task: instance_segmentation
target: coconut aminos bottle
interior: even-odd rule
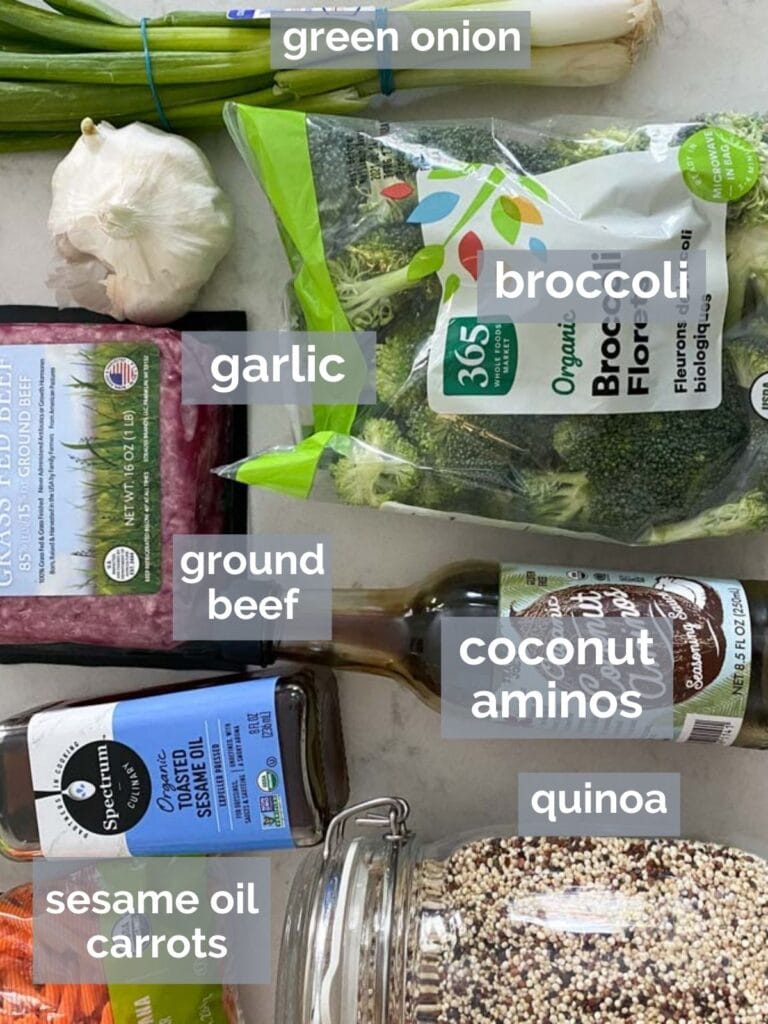
[[[277,645],[277,657],[390,676],[406,684],[429,706],[439,709],[441,693],[441,623],[445,617],[552,616],[606,615],[661,616],[673,619],[675,728],[677,741],[694,741],[768,749],[768,676],[763,657],[763,637],[768,635],[768,583],[705,579],[648,573],[467,562],[449,566],[413,587],[401,589],[335,591],[333,600],[333,643]]]

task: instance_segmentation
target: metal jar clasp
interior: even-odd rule
[[[347,825],[352,822],[359,827],[389,828],[383,838],[387,841],[395,843],[403,842],[408,836],[407,820],[410,813],[410,807],[407,801],[398,797],[382,797],[356,804],[346,809],[333,818],[328,827],[325,842],[323,856],[326,861],[331,857],[343,840]]]

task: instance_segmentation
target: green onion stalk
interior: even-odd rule
[[[139,120],[156,124],[162,119],[149,89],[144,44],[145,35],[151,55],[152,76],[168,122],[174,130],[187,133],[219,126],[224,105],[229,101],[322,113],[360,113],[380,91],[379,75],[373,71],[307,69],[271,70],[269,21],[264,19],[230,21],[225,14],[178,11],[147,21],[143,32],[139,22],[101,0],[47,0],[48,10],[20,0],[0,0],[0,153],[66,147],[73,142],[83,117],[105,119],[118,126]],[[393,9],[404,11],[461,9],[498,12],[531,11],[531,62],[528,68],[478,71],[421,68],[394,72],[396,90],[493,84],[576,86],[607,85],[626,76],[659,26],[657,0],[412,0]]]

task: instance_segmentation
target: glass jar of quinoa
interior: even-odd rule
[[[499,833],[422,845],[409,829],[407,802],[385,797],[349,809],[332,822],[323,852],[304,861],[288,906],[278,986],[277,1020],[284,1024],[710,1024],[765,1024],[768,1019],[768,862],[736,848],[689,840],[605,838],[522,838]],[[365,833],[345,839],[351,823],[366,827]]]

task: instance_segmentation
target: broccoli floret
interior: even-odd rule
[[[586,472],[561,470],[525,470],[514,474],[514,491],[509,494],[506,509],[497,518],[602,534],[615,540],[632,541],[638,537],[653,519],[651,512],[653,502],[639,490],[629,487],[614,494],[595,486]],[[501,509],[504,504],[500,496],[496,503]]]
[[[764,332],[761,336],[757,329],[753,328],[743,335],[732,339],[728,342],[724,355],[741,388],[750,389],[757,378],[768,371],[768,336]]]
[[[416,391],[426,399],[426,353],[422,351],[417,339],[411,336],[411,332],[405,329],[389,335],[385,343],[376,346],[376,384],[378,401],[389,406],[396,406],[399,398],[405,401],[416,397]]]
[[[388,415],[393,415],[405,423],[414,412],[427,404],[427,371],[429,351],[428,344],[435,316],[425,323],[424,306],[413,311],[407,309],[390,325],[378,332],[379,340],[376,350],[377,368],[376,375],[378,403],[386,409]]]
[[[458,416],[434,413],[425,403],[414,404],[405,429],[406,435],[415,445],[427,464],[448,475],[447,486],[453,481],[454,490],[469,485],[509,489],[511,468],[515,457],[526,453],[515,441],[514,417],[500,415],[478,416]]]
[[[518,522],[526,521],[528,512],[524,500],[510,489],[509,478],[504,478],[502,489],[486,481],[467,482],[463,475],[428,468],[424,468],[418,485],[411,499],[411,504],[448,513],[477,516],[499,521]]]
[[[412,258],[424,245],[421,229],[419,225],[409,224],[391,224],[377,226],[374,230],[347,246],[347,252],[358,260],[367,274],[382,273],[407,265]]]
[[[415,177],[410,181],[394,176],[380,178],[373,174],[368,186],[361,186],[362,201],[361,212],[364,222],[372,224],[391,225],[404,223],[419,201]],[[403,184],[411,186],[410,194],[398,199],[393,199],[387,195],[387,189]]]
[[[582,517],[590,499],[590,483],[585,473],[577,472],[524,470],[514,474],[514,495],[513,516],[532,523],[553,526],[563,526],[571,525]],[[514,511],[519,509],[519,516],[515,516]]]
[[[376,346],[376,388],[378,401],[390,406],[394,403],[398,395],[407,383],[413,368],[413,360],[415,352],[415,346],[403,342],[402,337],[388,340],[385,344]]]
[[[571,416],[564,419],[557,424],[553,432],[553,447],[566,465],[574,470],[584,470],[591,465],[594,457],[592,449],[594,441],[602,441],[600,424],[593,421],[591,417],[585,422],[583,417]]]
[[[391,405],[387,406],[388,413],[394,416],[402,423],[405,436],[412,440],[409,435],[409,425],[411,420],[427,403],[427,362],[419,362],[403,385],[397,392],[392,401]]]
[[[407,291],[421,287],[423,282],[410,279],[407,266],[400,269],[363,280],[353,278],[347,279],[337,276],[334,282],[339,299],[346,315],[353,328],[360,330],[369,330],[385,326],[393,320],[397,312],[399,301]]]
[[[368,505],[377,507],[388,501],[407,501],[419,479],[418,457],[415,447],[404,439],[396,423],[382,418],[373,418],[365,421],[360,437],[351,441],[351,447],[347,454],[332,466],[330,472],[340,496],[346,503],[357,505]]]
[[[466,480],[480,477],[494,481],[505,480],[505,486],[509,487],[509,474],[513,467],[546,467],[552,463],[551,433],[555,418],[496,414],[461,416],[435,413],[426,405],[426,389],[423,402],[413,402],[404,432],[429,462]]]
[[[657,519],[659,514],[658,503],[655,496],[642,490],[642,486],[632,487],[631,483],[624,489],[614,493],[601,488],[591,488],[587,506],[583,514],[583,524],[585,529],[602,535],[611,539],[628,543],[636,542]]]
[[[582,517],[587,528],[623,538],[649,523],[677,522],[710,503],[728,472],[739,463],[750,437],[750,414],[748,404],[732,373],[725,372],[722,404],[714,410],[612,415],[588,415],[565,418],[554,429],[553,443],[565,470],[584,472],[589,482],[590,502]]]
[[[733,467],[730,473],[723,478],[722,485],[715,494],[713,504],[727,500],[731,495],[745,493],[755,489],[763,490],[768,495],[768,421],[759,416],[752,416],[750,435],[748,444]]]
[[[510,460],[509,449],[495,441],[489,430],[493,425],[479,427],[470,422],[468,418],[456,417],[434,413],[427,405],[415,406],[407,424],[406,434],[415,445],[427,464],[443,474],[445,489],[458,492],[462,487],[472,484],[485,483],[489,485],[504,486],[507,480]]]
[[[418,155],[395,149],[386,138],[366,131],[369,123],[345,117],[311,117],[307,117],[307,134],[314,187],[327,253],[330,247],[342,247],[357,234],[362,223],[376,224],[383,211],[376,200],[385,198],[376,195],[377,187],[374,183],[387,179],[407,182],[416,196],[416,171],[419,166]],[[392,203],[388,213],[396,213],[400,207],[407,208],[408,202]]]
[[[439,282],[435,273],[425,277],[414,276],[409,269],[411,261],[423,245],[420,229],[413,225],[394,225],[378,228],[360,240],[349,244],[337,258],[328,262],[329,271],[340,302],[353,328],[363,330],[379,328],[388,325],[405,307],[404,295],[414,289],[420,303],[430,304],[439,292]]]
[[[362,280],[394,271],[407,266],[411,259],[424,245],[419,225],[402,224],[380,225],[365,233],[358,232],[355,237],[347,241],[343,248],[329,262],[329,270],[333,279],[348,280]]]
[[[557,474],[530,467],[538,465],[518,443],[525,440],[524,432],[519,432],[519,421],[525,420],[527,428],[533,433],[536,427],[548,439],[547,427],[533,417],[495,415],[462,417],[433,413],[424,402],[413,406],[407,422],[406,435],[417,445],[424,468],[414,501],[425,507],[513,522],[563,522],[577,514],[585,499],[581,491],[587,485],[583,474]]]
[[[757,487],[768,492],[768,423],[762,419],[758,419],[753,426],[749,443],[740,461],[741,473],[741,490]]]
[[[537,174],[556,169],[563,165],[556,141],[537,131],[520,128],[495,119],[470,120],[425,122],[415,126],[406,127],[398,126],[398,141],[407,143],[408,148],[419,147],[423,166],[441,167],[451,164],[478,164],[507,166],[517,173]]]
[[[758,531],[768,529],[768,498],[760,491],[754,490],[747,493],[737,500],[709,509],[686,521],[658,526],[652,529],[645,539],[648,543],[663,544],[705,537],[729,536],[737,533]]]
[[[588,131],[579,138],[558,140],[556,144],[559,157],[559,167],[616,153],[648,150],[650,143],[649,135],[644,130],[632,127],[615,126]]]
[[[412,504],[424,508],[447,512],[467,512],[472,500],[467,496],[476,494],[471,488],[467,488],[453,475],[428,467],[423,470],[419,483],[412,496]]]
[[[647,417],[641,414],[636,416],[620,415],[610,417],[601,415],[575,416],[566,417],[554,426],[552,444],[567,469],[585,471],[592,477],[614,473],[618,467],[627,466],[643,451],[645,439],[635,435],[636,428],[642,428]],[[646,428],[654,424],[645,424]]]
[[[765,305],[768,300],[768,223],[729,227],[726,238],[728,277],[728,298],[725,321],[727,327],[745,320],[751,313]]]
[[[459,120],[426,122],[413,128],[412,133],[412,142],[425,149],[424,158],[428,166],[441,166],[441,155],[457,163],[474,164],[497,164],[502,159],[503,153],[498,144],[491,122]]]

